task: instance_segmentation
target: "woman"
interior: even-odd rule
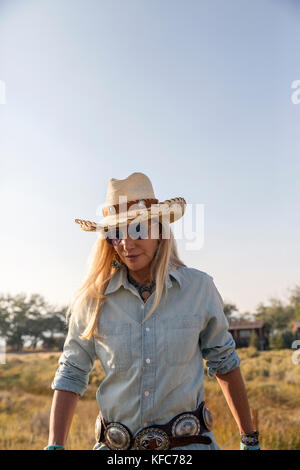
[[[239,366],[240,360],[223,311],[222,299],[211,276],[202,271],[188,267],[179,259],[174,237],[169,225],[181,217],[186,209],[183,197],[158,203],[149,178],[142,173],[134,173],[124,180],[110,179],[102,224],[75,219],[82,229],[88,231],[99,231],[100,236],[92,253],[90,268],[86,279],[68,310],[69,330],[56,374],[51,386],[55,390],[51,411],[48,449],[63,449],[66,441],[78,398],[83,395],[88,385],[89,374],[93,367],[95,355],[99,357],[105,376],[97,392],[97,399],[100,410],[96,423],[96,450],[156,449],[211,450],[219,449],[212,430],[211,414],[204,402],[203,380],[204,376],[203,358],[207,360],[208,375],[216,376],[241,433],[241,448],[259,449],[258,436],[253,430],[247,397]]]

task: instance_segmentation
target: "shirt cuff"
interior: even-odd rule
[[[237,353],[234,349],[229,356],[214,366],[209,366],[207,370],[207,375],[211,377],[213,377],[217,374],[225,374],[233,370],[239,366],[241,361],[240,362],[240,358]]]
[[[69,365],[61,364],[57,370],[54,378],[51,384],[51,388],[53,389],[69,391],[73,392],[82,396],[86,390],[88,385],[88,375],[83,375],[79,373],[77,369]]]

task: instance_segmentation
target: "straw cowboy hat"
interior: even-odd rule
[[[133,222],[141,222],[155,217],[162,221],[167,221],[171,223],[181,218],[185,212],[186,202],[184,198],[178,197],[159,202],[155,196],[151,181],[144,173],[136,172],[123,179],[118,179],[112,178],[109,180],[105,206],[102,210],[104,218],[98,223],[80,219],[74,219],[83,231],[106,231],[110,228]]]

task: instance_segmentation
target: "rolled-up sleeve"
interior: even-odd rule
[[[240,359],[235,349],[236,345],[234,340],[231,334],[228,330],[229,324],[224,312],[224,304],[221,296],[213,281],[213,277],[208,275],[206,293],[207,297],[206,310],[207,319],[205,328],[200,332],[199,343],[203,358],[206,360],[207,372],[209,376],[213,377],[217,374],[226,374],[240,365]]]
[[[87,324],[86,313],[82,309],[80,312],[72,313],[69,325],[67,337],[64,344],[63,352],[58,360],[59,366],[56,372],[53,380],[51,384],[52,389],[71,391],[82,396],[88,387],[89,375],[94,365],[95,355],[95,348],[93,336],[90,340],[82,340],[79,337],[83,332]]]

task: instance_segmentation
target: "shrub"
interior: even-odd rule
[[[270,343],[272,349],[286,349],[291,348],[292,343],[295,338],[293,333],[291,329],[287,328],[286,329],[279,331],[278,331],[272,335]]]
[[[278,332],[273,334],[270,340],[270,345],[271,349],[283,349],[285,348],[284,341],[283,337],[282,332]]]
[[[259,346],[260,347],[258,335],[256,334],[255,330],[252,330],[251,336],[250,339],[249,346],[251,346],[257,350],[259,350]]]

